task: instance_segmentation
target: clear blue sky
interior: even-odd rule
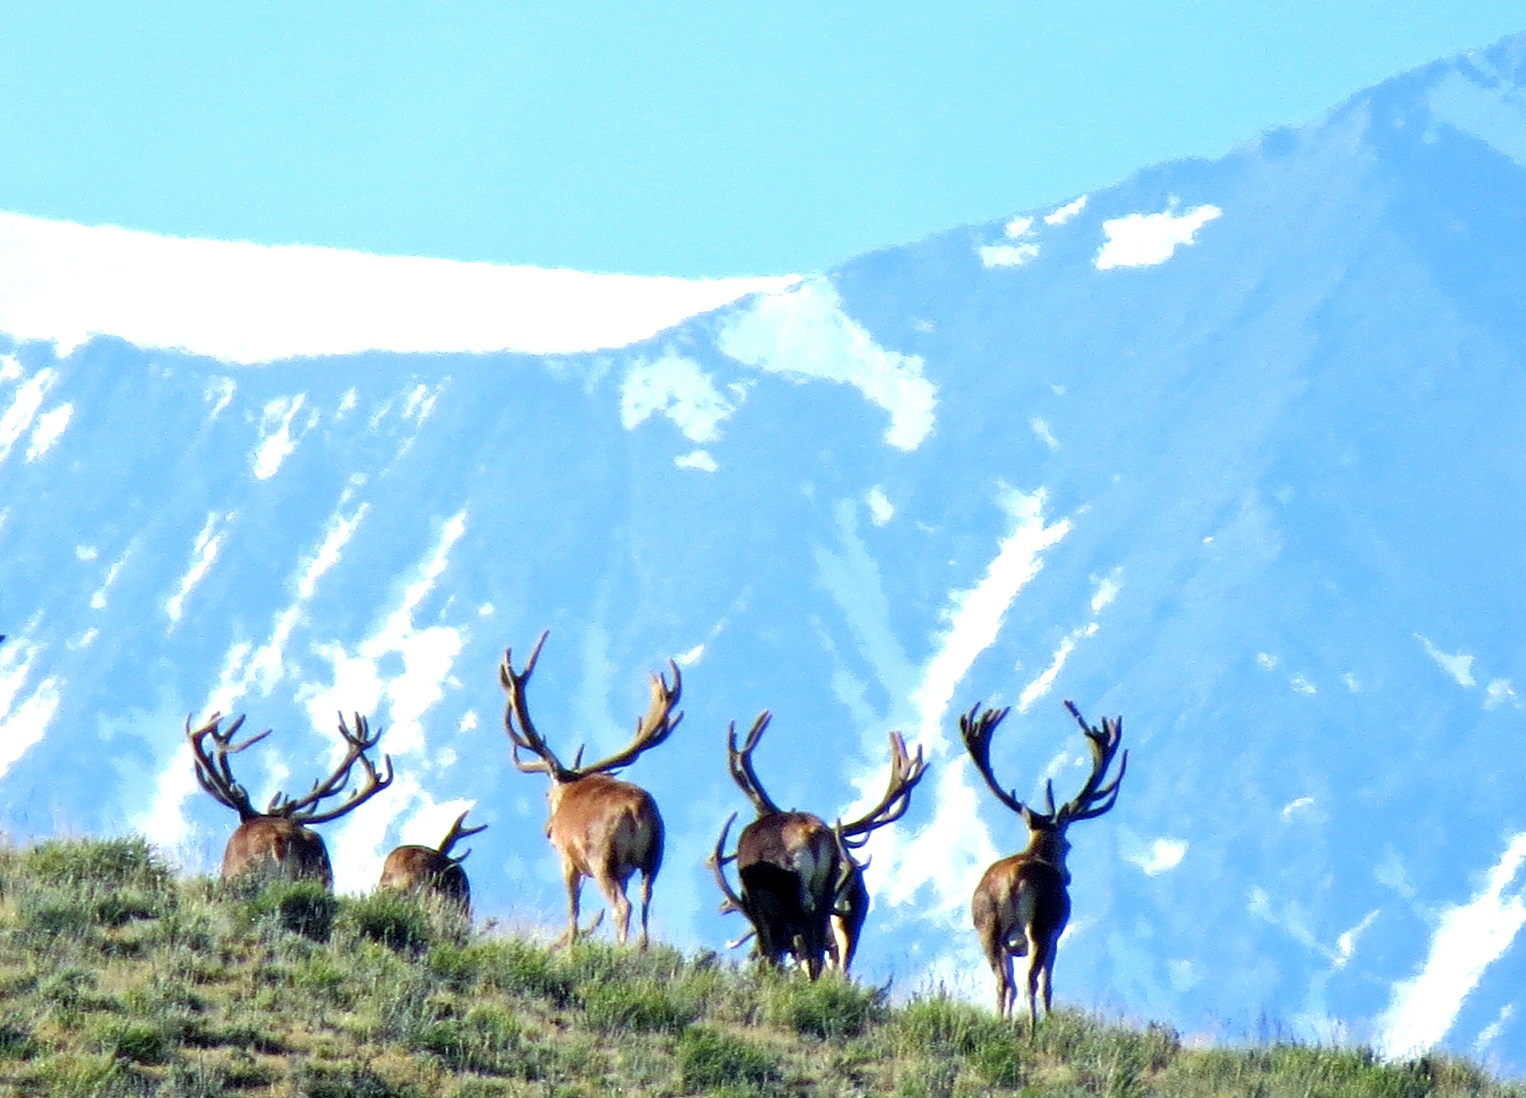
[[[1307,121],[1350,93],[1398,71],[1526,29],[1526,8],[1492,0],[1202,0],[1048,2],[688,2],[309,0],[65,1],[0,6],[0,210],[179,234],[649,274],[728,275],[817,271],[865,250],[1068,198],[1166,158],[1219,154],[1269,126]]]

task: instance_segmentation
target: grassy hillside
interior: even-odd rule
[[[126,838],[0,850],[0,1093],[23,1095],[226,1095],[486,1098],[495,1095],[1028,1095],[1317,1096],[1526,1095],[1526,1088],[1494,1082],[1469,1063],[1433,1056],[1401,1067],[1381,1064],[1365,1051],[1284,1045],[1220,1050],[1185,1049],[1169,1028],[1130,1030],[1065,1011],[1045,1022],[1035,1043],[982,1008],[934,996],[891,1007],[877,991],[828,978],[818,983],[659,947],[643,953],[594,942],[560,952],[514,938],[483,937],[420,905],[388,897],[332,898],[308,886],[234,889],[202,879],[178,880],[145,842]]]

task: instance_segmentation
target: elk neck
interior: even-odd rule
[[[1069,876],[1066,866],[1066,857],[1070,846],[1063,829],[1040,819],[1030,824],[1030,832],[1028,844],[1022,854],[1025,858],[1055,866],[1068,880]]]

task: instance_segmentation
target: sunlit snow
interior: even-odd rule
[[[1444,1038],[1466,999],[1490,965],[1505,953],[1526,921],[1526,833],[1514,835],[1500,861],[1492,868],[1482,889],[1469,901],[1442,911],[1425,961],[1417,975],[1394,986],[1389,1008],[1380,1016],[1378,1047],[1385,1056],[1401,1059],[1424,1051]]]
[[[177,348],[239,364],[371,350],[568,353],[626,346],[686,319],[753,293],[771,293],[797,282],[796,276],[692,280],[374,255],[329,248],[174,238],[109,226],[88,226],[0,212],[0,330],[20,340],[54,341],[63,354],[96,335],[113,335],[144,347]]]
[[[1105,270],[1122,267],[1137,267],[1158,265],[1171,258],[1178,247],[1194,243],[1197,232],[1204,225],[1222,215],[1222,209],[1212,205],[1201,205],[1181,214],[1166,211],[1152,214],[1133,214],[1103,222],[1102,227],[1106,240],[1093,262],[1097,270]]]
[[[923,360],[918,356],[901,354],[878,347],[869,333],[844,312],[842,299],[830,281],[818,277],[785,292],[759,298],[751,307],[727,319],[716,340],[719,350],[746,365],[799,380],[824,380],[853,385],[870,401],[888,412],[891,422],[885,436],[887,443],[900,450],[915,450],[933,430],[937,388],[923,375]]]

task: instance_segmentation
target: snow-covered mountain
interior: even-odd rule
[[[653,919],[661,938],[717,948],[740,929],[722,916],[703,859],[740,796],[724,769],[726,724],[774,711],[756,762],[775,799],[832,816],[878,796],[891,728],[924,745],[933,769],[901,823],[874,838],[862,974],[908,992],[937,981],[987,1002],[991,984],[968,924],[968,895],[983,866],[1025,840],[959,754],[955,717],[977,700],[1015,707],[996,739],[996,768],[1026,797],[1080,785],[1084,744],[1060,700],[1073,697],[1091,719],[1122,713],[1131,762],[1116,810],[1072,830],[1075,915],[1055,972],[1058,998],[1229,1040],[1271,1025],[1308,1038],[1369,1040],[1393,1055],[1436,1043],[1526,1069],[1526,771],[1523,746],[1526,486],[1526,35],[1362,91],[1313,125],[1270,133],[1217,161],[1161,165],[1069,203],[866,255],[822,275],[692,297],[619,336],[577,343],[577,316],[550,353],[507,330],[475,343],[365,342],[367,302],[381,331],[415,297],[398,283],[335,262],[302,293],[256,293],[121,252],[102,262],[82,229],[76,282],[47,245],[0,247],[0,584],[0,821],[12,838],[140,830],[197,870],[213,869],[232,817],[195,788],[182,732],[187,713],[240,712],[275,734],[238,761],[258,800],[325,770],[338,709],[371,715],[400,775],[390,790],[327,830],[341,889],[368,888],[391,844],[437,839],[464,802],[487,824],[468,863],[482,912],[515,927],[559,924],[565,899],[543,834],[544,782],[509,765],[496,663],[552,630],[533,683],[537,725],[555,746],[620,747],[646,700],[646,674],[675,657],[684,668],[684,721],[669,743],[628,770],[659,798],[670,836]],[[346,293],[344,341],[307,343],[281,333],[324,319],[312,293]],[[472,307],[533,318],[502,280]],[[252,333],[291,356],[263,363],[228,347]]]

